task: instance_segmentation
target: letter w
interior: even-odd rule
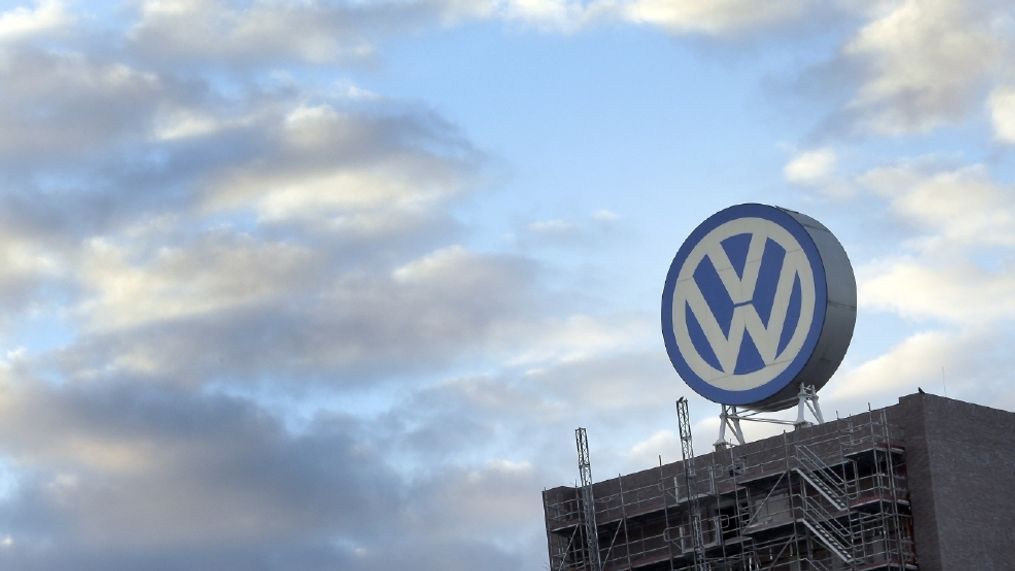
[[[687,281],[686,295],[687,303],[702,329],[725,374],[730,375],[734,373],[745,332],[749,334],[765,364],[770,365],[776,361],[778,346],[784,327],[795,278],[799,273],[801,263],[806,263],[805,254],[800,250],[787,252],[781,269],[768,323],[766,327],[752,302],[760,270],[761,258],[767,236],[752,235],[742,279],[737,276],[725,251],[720,244],[716,244],[706,253],[717,271],[728,294],[735,305],[728,337],[724,333],[694,279]]]

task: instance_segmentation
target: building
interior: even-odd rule
[[[923,393],[902,397],[896,405],[794,431],[585,486],[553,488],[542,493],[551,570],[810,570],[1015,570],[1015,414]]]

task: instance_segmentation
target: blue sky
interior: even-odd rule
[[[761,202],[795,209],[821,220],[842,240],[858,275],[859,309],[854,344],[820,400],[828,416],[888,405],[915,388],[1015,411],[1011,345],[1015,328],[1015,23],[1005,1],[928,1],[436,0],[253,2],[148,0],[96,6],[81,2],[0,3],[0,428],[0,567],[23,569],[393,569],[545,569],[540,490],[576,480],[573,428],[589,428],[594,478],[602,479],[678,457],[673,400],[689,395],[697,445],[704,452],[718,431],[718,407],[692,394],[671,369],[659,334],[658,305],[668,265],[684,238],[701,220],[732,203]],[[750,426],[750,439],[772,434]]]

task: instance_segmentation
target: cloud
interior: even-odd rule
[[[496,8],[486,15],[510,21],[518,21],[546,29],[569,31],[574,31],[587,23],[603,3],[595,1],[588,3],[578,2],[571,0],[508,0],[501,3],[492,3]]]
[[[938,331],[927,331],[912,335],[883,354],[859,365],[840,377],[830,397],[839,401],[850,399],[864,399],[873,400],[882,395],[905,394],[915,391],[916,384],[937,388],[943,366],[957,358],[961,349],[955,334]]]
[[[355,232],[384,225],[385,212],[397,211],[399,218],[421,220],[435,203],[473,188],[482,157],[448,122],[431,112],[378,98],[350,98],[341,93],[306,94],[293,87],[266,89],[261,85],[233,84],[199,68],[162,68],[138,57],[138,52],[103,49],[94,35],[83,32],[50,46],[16,45],[0,61],[0,81],[9,86],[0,96],[0,161],[11,181],[0,198],[10,223],[37,234],[101,234],[141,213],[202,207],[211,212],[252,206],[263,220],[275,222],[315,219],[320,227]],[[183,17],[195,10],[215,10],[223,6],[185,2],[149,4],[153,11]],[[280,6],[258,3],[250,10],[283,10]],[[270,70],[271,63],[261,62],[259,70]],[[244,11],[241,17],[260,18]],[[197,33],[188,26],[188,38]],[[292,10],[311,10],[309,5]]]
[[[845,176],[837,172],[839,160],[839,155],[832,148],[819,148],[813,150],[803,151],[795,155],[783,168],[783,175],[786,181],[807,191],[815,193],[820,197],[840,201],[851,198],[856,195],[857,191],[856,185]]]
[[[391,37],[413,33],[428,27],[480,20],[512,22],[545,30],[571,32],[611,16],[617,10],[613,0],[582,2],[571,0],[413,0],[401,2],[382,2],[302,3],[290,5],[273,2],[257,2],[247,5],[221,0],[210,2],[147,0],[139,4],[136,21],[128,35],[131,50],[158,67],[191,66],[239,71],[259,68],[265,65],[306,65],[337,64],[347,66],[369,65],[378,57],[378,44]]]
[[[837,157],[834,151],[830,149],[819,149],[800,153],[793,157],[791,161],[784,166],[783,173],[787,181],[795,184],[812,185],[824,182],[833,174],[836,164]]]
[[[1011,55],[1011,39],[1006,32],[1006,3],[988,0],[977,2],[953,2],[945,0],[926,2],[907,0],[896,5],[865,25],[842,48],[837,65],[843,69],[852,69],[859,73],[859,83],[844,111],[844,116],[856,131],[881,135],[897,135],[926,132],[943,125],[956,123],[975,110],[984,91]]]
[[[549,265],[553,245],[607,244],[619,217],[611,210],[533,221],[506,251],[475,247],[463,211],[487,189],[487,158],[455,125],[426,106],[388,97],[335,76],[379,63],[384,42],[432,28],[482,20],[569,34],[599,24],[634,23],[679,35],[729,39],[776,30],[815,14],[815,3],[788,1],[757,6],[738,0],[705,3],[423,0],[379,3],[139,1],[106,20],[81,5],[41,3],[0,13],[0,163],[6,176],[0,195],[0,305],[8,315],[41,310],[70,331],[56,349],[18,349],[0,364],[0,567],[21,569],[213,568],[220,569],[524,569],[546,564],[538,488],[574,480],[574,426],[589,426],[598,475],[646,468],[659,452],[675,459],[673,397],[689,391],[674,374],[659,343],[657,316],[619,311],[582,276],[581,288],[549,283],[572,269]],[[863,306],[920,320],[924,331],[848,374],[849,400],[881,387],[901,388],[932,373],[933,357],[966,376],[953,389],[1004,395],[988,374],[993,366],[1011,367],[1002,340],[1011,327],[1012,269],[990,256],[968,256],[979,246],[1005,251],[1012,246],[1010,190],[979,167],[961,169],[914,161],[873,170],[855,184],[918,237],[864,265],[860,273]],[[973,9],[934,7],[914,15],[905,6],[862,15],[873,20],[834,61],[858,81],[849,116],[871,132],[918,132],[966,114],[992,84],[1002,43],[966,37],[992,27]],[[787,181],[826,188],[840,176],[836,150],[815,145],[786,164]],[[955,17],[954,53],[922,52],[941,15]],[[695,423],[701,452],[714,435],[716,406],[691,396],[708,420]],[[931,81],[925,69],[966,71],[966,77]],[[904,22],[913,38],[893,38],[881,22]],[[969,64],[966,42],[987,52],[986,62]],[[920,55],[911,77],[900,73],[900,60]],[[982,363],[962,356],[989,346]],[[913,117],[898,117],[914,93]]]
[[[549,219],[534,222],[528,225],[529,230],[537,234],[562,234],[574,231],[574,224],[560,219]]]
[[[672,430],[662,430],[654,433],[644,440],[631,447],[629,453],[632,458],[632,462],[642,466],[649,467],[658,462],[658,456],[664,456],[668,459],[676,457],[680,441],[678,435]]]
[[[9,181],[0,195],[2,221],[0,304],[24,310],[40,295],[72,333],[53,351],[33,349],[5,362],[3,373],[17,378],[0,389],[2,469],[16,484],[0,501],[0,566],[23,569],[180,567],[377,570],[398,567],[519,569],[541,563],[537,470],[514,457],[473,456],[462,464],[454,452],[432,448],[429,479],[408,478],[405,465],[379,454],[379,438],[401,450],[441,423],[395,431],[330,410],[344,407],[344,395],[384,395],[385,384],[414,385],[464,361],[516,353],[539,305],[540,264],[528,256],[475,250],[457,241],[463,226],[450,211],[453,204],[480,190],[484,158],[449,122],[423,107],[347,90],[334,93],[282,82],[253,85],[227,75],[235,70],[266,77],[281,63],[358,62],[370,54],[346,50],[403,25],[387,18],[420,10],[419,6],[341,7],[322,15],[316,6],[255,5],[248,12],[226,4],[146,3],[142,18],[122,42],[101,43],[85,29],[48,44],[24,42],[7,49],[0,70],[12,87],[2,93],[0,157]],[[298,434],[287,429],[289,409],[272,397],[302,399],[311,384],[326,400]],[[483,530],[487,515],[483,506],[507,510],[502,532],[512,540],[492,542]],[[300,23],[329,13],[297,43],[279,24]],[[386,534],[392,529],[405,539],[394,546]],[[491,497],[489,486],[513,492]],[[42,38],[41,27],[22,36]],[[460,425],[465,415],[447,412]]]
[[[526,342],[524,350],[513,357],[510,362],[516,365],[541,365],[550,362],[580,361],[598,356],[637,349],[655,341],[654,323],[639,315],[621,315],[599,316],[578,313],[574,313],[562,318],[545,318],[535,325],[535,330],[524,335]]]
[[[152,323],[184,319],[256,304],[293,293],[297,276],[308,277],[315,257],[306,248],[295,244],[259,242],[251,237],[221,232],[204,236],[193,242],[173,247],[163,247],[145,264],[132,263],[130,250],[101,240],[92,240],[83,256],[80,278],[83,289],[95,293],[86,297],[79,310],[90,330],[101,331],[140,327]]]
[[[885,260],[860,269],[858,300],[862,307],[877,310],[888,310],[913,319],[935,319],[958,324],[984,324],[1015,319],[1015,276],[1009,263],[1000,267],[987,269],[970,262],[947,259],[938,262],[922,259],[902,259]]]
[[[806,0],[785,0],[766,3],[762,6],[743,0],[711,0],[703,2],[658,0],[637,0],[624,4],[621,9],[624,17],[632,22],[655,25],[674,33],[681,34],[691,33],[724,36],[783,23],[800,17],[811,4]]]
[[[340,110],[331,104],[287,109],[282,113],[269,112],[241,129],[244,134],[259,141],[253,152],[209,173],[202,184],[202,208],[211,211],[253,208],[258,217],[267,222],[304,221],[330,221],[340,224],[355,213],[425,211],[463,192],[473,184],[472,174],[478,170],[483,157],[457,134],[452,126],[435,115],[423,113],[397,113],[370,115]]]
[[[993,180],[983,165],[955,167],[925,158],[874,168],[858,178],[858,186],[872,194],[866,200],[885,200],[887,207],[887,220],[903,238],[895,248],[886,248],[857,268],[858,300],[861,310],[893,314],[932,330],[913,337],[888,353],[882,361],[874,361],[863,369],[877,378],[882,363],[892,363],[895,355],[923,352],[930,354],[947,339],[957,335],[964,339],[974,333],[981,336],[1000,335],[1015,321],[1015,282],[1010,255],[1015,249],[1014,219],[1012,189]],[[939,347],[942,360],[955,360],[954,355]],[[905,378],[914,378],[927,371],[917,370]]]
[[[101,45],[84,19],[80,30],[51,45],[16,44],[0,62],[0,73],[12,87],[0,94],[0,164],[8,166],[9,182],[0,194],[6,266],[0,277],[0,302],[24,307],[37,296],[63,295],[56,309],[77,334],[54,355],[34,356],[40,370],[58,362],[60,373],[76,379],[100,380],[125,375],[193,386],[226,380],[242,383],[280,374],[316,381],[329,376],[338,387],[448,362],[498,337],[500,310],[521,317],[535,286],[535,263],[517,256],[478,253],[452,247],[461,225],[448,211],[449,204],[479,189],[484,157],[450,123],[429,110],[383,98],[353,98],[293,86],[275,89],[230,82],[200,66],[164,66],[135,44],[161,29],[167,42],[194,40],[203,51],[201,23],[186,31],[181,25],[199,15],[213,28],[225,27],[252,48],[281,49],[265,38],[278,32],[270,17],[309,19],[319,10],[333,10],[334,26],[347,9],[384,27],[382,12],[366,7],[283,6],[261,2],[246,10],[226,4],[151,1],[140,6],[140,19],[121,48]],[[416,259],[441,251],[457,254],[445,260],[446,277],[433,273],[402,280]],[[279,60],[253,58],[242,63],[266,72]],[[304,53],[279,56],[316,59]]]
[[[128,382],[84,389],[4,384],[0,438],[9,462],[25,477],[0,504],[0,519],[10,531],[11,541],[0,552],[0,562],[21,569],[58,569],[71,563],[81,569],[125,569],[163,565],[190,567],[214,564],[217,568],[380,570],[402,561],[402,554],[410,552],[422,564],[436,569],[442,560],[456,568],[470,568],[485,553],[494,569],[511,569],[529,564],[489,539],[488,509],[500,508],[504,535],[524,524],[533,534],[525,541],[540,541],[538,495],[530,491],[539,479],[530,464],[493,460],[478,468],[441,467],[429,477],[418,481],[401,476],[370,435],[378,433],[361,420],[334,414],[322,415],[302,434],[289,433],[274,416],[245,400],[141,386]]]
[[[1013,367],[1013,358],[1005,343],[1012,333],[1011,322],[1003,326],[975,326],[958,329],[935,329],[918,332],[907,337],[884,353],[843,372],[834,383],[828,396],[839,407],[844,407],[848,410],[860,410],[866,402],[890,402],[899,395],[915,392],[918,387],[929,392],[1009,410],[1015,403],[1003,379],[997,372]]]
[[[527,248],[568,247],[593,247],[600,246],[610,239],[618,229],[619,215],[607,209],[601,209],[594,212],[587,218],[550,218],[537,220],[529,223],[514,234],[520,246]]]
[[[1000,402],[1011,403],[1011,399],[996,379],[996,372],[1012,367],[1010,352],[1003,348],[1015,322],[1015,270],[1011,263],[1015,245],[1012,187],[997,181],[983,164],[957,166],[942,158],[920,157],[872,169],[857,178],[857,186],[868,193],[863,200],[884,200],[888,223],[895,226],[894,232],[903,238],[857,268],[859,307],[864,312],[886,312],[920,328],[888,350],[841,373],[829,389],[840,407],[887,400],[893,395],[911,392],[919,385],[926,390],[994,406]]]
[[[593,220],[600,222],[609,223],[615,222],[620,219],[620,215],[608,209],[600,209],[595,211],[592,216]]]
[[[4,307],[4,314],[0,319],[0,323],[23,316],[22,312],[31,309],[35,303],[41,302],[47,292],[41,291],[58,283],[66,283],[68,278],[60,264],[60,256],[53,252],[16,234],[0,231],[0,299],[0,307]]]
[[[477,350],[498,345],[518,320],[525,320],[536,286],[533,266],[527,260],[504,255],[478,255],[460,247],[437,251],[386,273],[352,269],[345,272],[339,262],[305,248],[224,234],[208,237],[183,249],[164,251],[143,265],[123,268],[123,253],[98,253],[86,278],[93,292],[78,308],[90,328],[56,357],[71,378],[97,379],[128,374],[161,381],[186,384],[266,379],[278,375],[297,383],[309,381],[339,388],[376,382],[392,375],[433,370]]]
[[[73,20],[64,8],[64,2],[57,0],[45,0],[36,2],[34,8],[19,6],[5,12],[0,12],[0,44],[9,43],[24,39],[36,37],[67,28]]]
[[[162,65],[177,65],[259,67],[266,63],[301,62],[315,63],[360,61],[371,57],[374,52],[371,29],[383,28],[389,17],[412,15],[415,10],[411,4],[385,4],[381,6],[364,4],[304,3],[289,6],[271,2],[257,2],[245,7],[226,1],[200,2],[185,0],[148,0],[139,4],[137,20],[128,34],[132,51]]]
[[[1013,189],[994,182],[983,165],[973,165],[952,169],[933,164],[916,161],[872,169],[859,178],[859,182],[887,200],[894,215],[925,233],[921,243],[928,250],[975,245],[1015,246],[1015,203],[1012,199]]]
[[[992,92],[988,101],[988,106],[996,139],[1005,143],[1015,143],[1015,88],[1005,87],[999,87]]]
[[[348,420],[336,419],[315,427],[315,433],[299,437],[289,436],[275,420],[246,403],[221,397],[202,397],[178,391],[155,390],[122,384],[102,387],[54,389],[5,386],[1,435],[7,455],[21,468],[37,475],[20,494],[25,501],[39,502],[38,513],[53,515],[47,533],[67,535],[47,538],[51,544],[82,548],[95,554],[108,549],[186,550],[199,546],[248,544],[258,537],[295,538],[312,529],[329,529],[331,534],[371,534],[377,528],[354,514],[396,512],[398,499],[384,488],[397,488],[397,479],[380,461],[375,451],[364,448],[353,439]]]
[[[160,103],[174,90],[158,76],[125,63],[98,60],[85,54],[42,51],[28,47],[12,49],[0,62],[0,79],[6,87],[0,94],[0,162],[15,173],[39,166],[58,167],[66,160],[76,165],[81,159],[95,160],[117,143],[122,142],[143,130]]]
[[[192,384],[282,371],[322,378],[328,372],[338,372],[342,384],[354,373],[367,380],[394,371],[439,364],[495,338],[499,311],[520,315],[532,291],[535,265],[521,258],[454,251],[439,273],[409,275],[413,258],[443,247],[456,232],[457,222],[444,210],[448,202],[476,188],[477,153],[438,117],[406,111],[390,112],[386,102],[373,102],[375,113],[339,109],[331,105],[307,107],[253,100],[246,119],[147,143],[163,154],[155,173],[135,171],[131,156],[99,158],[82,169],[99,171],[98,191],[71,187],[37,198],[30,183],[4,196],[14,237],[25,245],[13,247],[6,271],[11,299],[20,300],[44,278],[64,279],[82,334],[57,357],[71,376],[91,379],[125,373]],[[154,188],[149,194],[131,186],[132,179]],[[258,369],[277,358],[283,366]],[[47,274],[51,267],[65,267],[57,276]],[[193,350],[205,355],[197,360],[186,357]]]
[[[503,537],[516,533],[520,527],[541,536],[541,525],[532,516],[542,510],[540,496],[531,492],[540,488],[539,473],[529,462],[493,458],[477,468],[453,468],[425,479],[415,488],[425,500],[408,517],[410,524],[420,534],[438,540],[453,541],[465,537],[482,538],[476,531],[482,528],[495,535]],[[492,519],[489,514],[498,514]]]
[[[674,428],[673,402],[678,394],[690,392],[673,371],[662,348],[653,343],[632,348],[605,348],[578,358],[498,367],[487,374],[456,377],[408,392],[391,411],[380,417],[386,447],[397,452],[410,466],[429,466],[442,462],[470,465],[487,462],[491,457],[531,463],[543,485],[569,484],[574,481],[574,427],[587,426],[595,442],[596,473],[603,475],[647,468],[644,460],[650,455],[654,466],[656,454],[665,453],[668,462],[673,460],[671,445],[650,453],[643,447],[638,449],[645,454],[631,454],[645,435]],[[698,410],[719,412],[701,400]],[[714,438],[714,432],[703,438]]]
[[[440,14],[446,22],[473,19],[499,20],[518,23],[544,30],[571,33],[605,22],[619,22],[657,27],[675,35],[699,35],[723,38],[730,38],[746,33],[769,29],[797,20],[814,6],[809,0],[782,0],[767,3],[762,7],[743,0],[710,0],[705,2],[657,0],[509,0],[493,2],[482,0],[442,0],[423,3]]]

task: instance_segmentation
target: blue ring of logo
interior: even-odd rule
[[[711,216],[695,228],[679,249],[671,264],[666,278],[661,310],[662,331],[668,356],[675,369],[685,382],[697,393],[714,402],[731,405],[745,405],[761,402],[777,393],[795,381],[797,376],[810,359],[818,342],[824,324],[827,305],[827,286],[824,265],[812,238],[801,224],[787,213],[775,207],[759,204],[743,204],[727,208]],[[677,279],[690,253],[699,242],[720,225],[740,218],[760,218],[773,222],[788,231],[802,248],[813,273],[815,293],[814,300],[814,314],[804,342],[785,370],[770,381],[754,388],[741,391],[726,390],[712,385],[695,373],[679,350],[674,332],[673,315],[673,301]]]

